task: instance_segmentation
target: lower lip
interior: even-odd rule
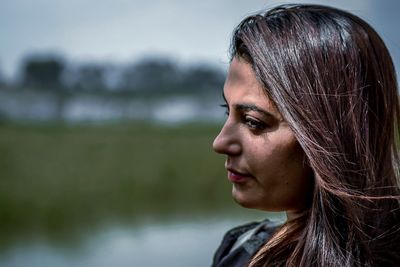
[[[228,178],[231,182],[236,183],[244,183],[251,179],[251,176],[243,175],[231,172],[232,171],[228,171]]]

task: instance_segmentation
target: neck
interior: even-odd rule
[[[289,222],[295,220],[303,216],[307,213],[308,213],[308,210],[303,210],[299,211],[286,211],[286,215],[288,223]]]

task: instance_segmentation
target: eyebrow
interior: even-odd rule
[[[262,114],[267,117],[271,117],[276,119],[276,117],[272,114],[271,113],[264,110],[253,104],[239,103],[234,105],[235,109],[237,110],[254,111]]]
[[[234,104],[234,108],[237,110],[254,111],[262,114],[265,116],[280,120],[276,116],[269,112],[253,104],[243,103],[237,103],[239,104]],[[222,95],[222,96],[225,102],[227,103],[226,97],[225,96],[223,92]]]

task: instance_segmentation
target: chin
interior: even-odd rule
[[[233,188],[232,192],[232,196],[234,201],[241,206],[245,208],[259,210],[269,212],[279,212],[286,211],[286,210],[285,206],[283,206],[271,205],[270,201],[269,201],[265,199],[260,199],[256,198],[257,194],[246,192]]]
[[[241,206],[245,208],[251,209],[255,209],[255,208],[251,203],[239,200],[235,198],[234,197],[234,201]]]
[[[236,203],[245,208],[252,209],[258,209],[257,201],[251,198],[250,195],[242,192],[238,192],[237,190],[233,189],[232,194],[233,199]]]

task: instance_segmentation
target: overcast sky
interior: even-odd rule
[[[227,63],[227,51],[232,30],[244,16],[258,10],[273,6],[279,3],[292,3],[288,1],[249,0],[202,0],[198,1],[184,0],[153,0],[149,1],[125,0],[0,0],[0,31],[2,35],[0,43],[0,71],[8,77],[14,75],[22,58],[30,53],[58,53],[64,55],[66,59],[77,61],[105,61],[117,63],[129,62],[148,55],[169,55],[181,61],[204,61],[222,65]],[[397,69],[399,69],[400,55],[400,0],[347,0],[321,1],[295,1],[301,2],[327,4],[348,10],[360,16],[372,24],[386,41],[395,60]]]

